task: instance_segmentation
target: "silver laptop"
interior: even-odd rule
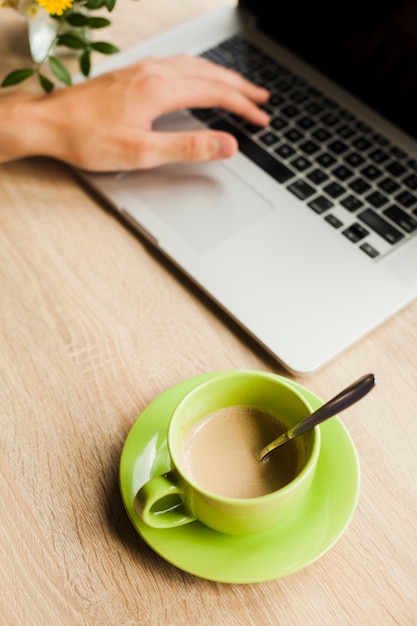
[[[417,81],[410,69],[412,52],[390,56],[391,28],[400,28],[403,2],[366,0],[337,3],[327,1],[246,0],[237,7],[221,7],[106,60],[95,73],[126,65],[149,55],[165,56],[185,51],[237,69],[256,82],[266,84],[272,94],[269,104],[271,126],[259,129],[234,116],[218,110],[181,111],[158,120],[156,126],[167,131],[207,126],[235,133],[241,149],[232,159],[216,163],[164,166],[153,170],[83,175],[86,180],[115,207],[136,230],[158,248],[291,373],[307,374],[319,369],[401,309],[417,296]],[[417,36],[417,25],[407,18],[407,27]],[[402,34],[396,41],[406,42]]]

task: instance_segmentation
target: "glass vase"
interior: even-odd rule
[[[58,29],[58,22],[50,17],[47,12],[42,9],[37,12],[36,16],[27,17],[28,35],[30,51],[32,58],[36,63],[40,63],[46,59],[53,51],[54,46]]]

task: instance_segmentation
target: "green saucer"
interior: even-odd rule
[[[133,500],[138,489],[154,475],[168,471],[170,464],[166,443],[167,428],[171,412],[180,399],[194,386],[217,373],[213,372],[181,382],[160,395],[144,410],[130,430],[122,451],[120,463],[120,488],[126,510],[136,530],[154,551],[171,564],[198,577],[225,583],[254,583],[280,578],[300,570],[315,561],[335,544],[347,527],[354,513],[359,496],[360,478],[358,458],[349,434],[339,419],[335,417],[320,425],[322,441],[320,455],[313,484],[309,494],[298,511],[286,522],[263,533],[241,536],[224,535],[196,522],[170,529],[153,529],[143,523],[134,511]],[[315,409],[323,403],[309,391],[292,381],[285,379],[304,395]],[[282,378],[270,373],[271,377]]]

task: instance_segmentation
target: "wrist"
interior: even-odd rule
[[[47,122],[42,115],[42,111],[46,97],[20,92],[0,97],[0,163],[41,154],[48,155],[48,137],[49,133]]]

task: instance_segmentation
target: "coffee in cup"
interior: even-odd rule
[[[259,497],[280,489],[292,481],[301,471],[305,463],[304,449],[301,441],[295,439],[287,443],[278,453],[269,455],[261,464],[257,457],[257,453],[278,436],[288,430],[282,418],[250,405],[239,405],[219,409],[204,417],[191,427],[185,436],[181,451],[184,470],[191,479],[202,488],[225,497],[238,498],[248,498]]]
[[[176,406],[169,421],[167,442],[172,468],[168,473],[153,477],[140,488],[135,498],[135,511],[144,523],[155,528],[170,528],[197,520],[217,531],[230,534],[244,534],[264,531],[288,518],[297,508],[306,495],[313,478],[320,447],[320,432],[317,427],[271,453],[264,462],[257,461],[257,455],[264,446],[311,413],[312,408],[302,394],[291,385],[290,381],[266,372],[233,370],[216,374],[187,393]]]

